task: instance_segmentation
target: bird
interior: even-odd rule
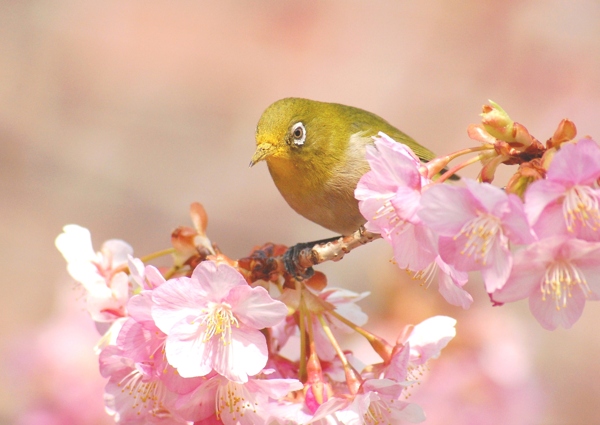
[[[343,236],[349,235],[360,229],[367,221],[359,211],[358,202],[354,196],[355,189],[361,177],[371,169],[365,156],[366,147],[374,143],[373,137],[382,132],[398,142],[409,146],[424,163],[434,158],[435,154],[376,114],[355,107],[300,98],[289,97],[276,101],[266,108],[258,122],[256,130],[256,149],[250,163],[251,167],[264,160],[276,187],[292,209],[312,222]]]

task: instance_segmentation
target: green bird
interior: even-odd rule
[[[360,213],[354,194],[358,181],[370,168],[365,156],[365,147],[374,143],[373,136],[383,132],[398,142],[409,146],[420,159],[425,162],[434,158],[435,154],[377,115],[361,109],[336,103],[328,103],[300,98],[284,98],[273,103],[263,113],[256,128],[256,149],[249,166],[265,160],[273,180],[284,199],[300,215],[336,233],[348,235],[359,229],[367,220]]]

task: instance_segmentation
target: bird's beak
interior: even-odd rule
[[[251,167],[257,163],[265,159],[274,153],[276,149],[274,145],[266,143],[258,145],[249,165]]]

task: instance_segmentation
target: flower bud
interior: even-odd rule
[[[555,132],[552,137],[548,140],[547,145],[548,148],[554,148],[565,142],[572,140],[576,137],[577,132],[575,124],[571,121],[567,119],[563,119],[559,124]]]
[[[495,138],[508,142],[514,148],[520,151],[524,150],[531,145],[539,143],[528,131],[524,126],[513,121],[503,109],[496,103],[490,101],[491,105],[484,105],[482,116],[482,124],[486,131]]]
[[[497,139],[490,135],[487,131],[482,125],[478,124],[469,124],[467,131],[468,137],[472,139],[488,145],[495,145]]]
[[[486,131],[495,138],[507,141],[513,137],[513,125],[514,123],[505,111],[496,103],[490,100],[490,105],[484,105],[482,112],[482,123]]]
[[[206,236],[206,230],[208,223],[208,219],[207,214],[203,206],[199,202],[195,202],[190,205],[190,213],[194,226],[197,231],[199,235]]]
[[[307,381],[304,388],[305,402],[310,411],[314,413],[320,405],[327,401],[333,394],[332,388],[324,379],[323,373],[320,361],[315,351],[313,351],[308,358],[307,367]]]
[[[195,242],[195,239],[198,234],[196,230],[190,227],[184,226],[180,226],[173,231],[171,235],[171,242],[176,251],[181,254],[188,255],[192,255],[197,253]]]
[[[543,179],[546,173],[546,169],[542,165],[542,159],[533,159],[535,160],[521,164],[518,170],[511,178],[507,184],[506,188],[506,192],[515,194],[523,199],[526,190],[529,185],[536,180]]]

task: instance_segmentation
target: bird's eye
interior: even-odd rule
[[[306,130],[302,122],[298,122],[292,126],[291,131],[293,142],[295,145],[300,146],[304,144],[305,143],[306,135]]]

